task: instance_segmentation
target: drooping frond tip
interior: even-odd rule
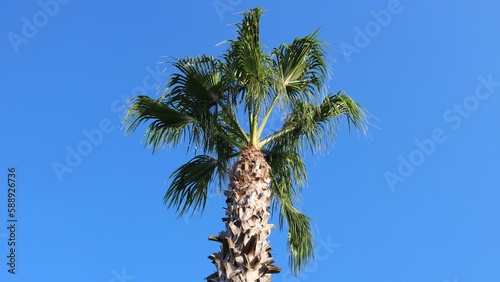
[[[167,208],[175,207],[179,217],[183,216],[186,212],[191,210],[193,214],[196,210],[202,212],[206,204],[209,185],[215,175],[215,172],[217,168],[217,160],[209,156],[203,155],[198,155],[191,160],[174,171],[171,176],[172,180],[171,184],[164,197],[164,202]]]
[[[294,207],[293,198],[299,193],[306,178],[306,170],[305,165],[301,157],[292,148],[286,147],[280,147],[277,145],[270,151],[265,151],[269,163],[271,167],[271,173],[273,180],[271,184],[273,204],[273,211],[278,212],[279,217],[279,227],[281,231],[284,228],[285,222],[288,227],[288,235],[287,239],[288,243],[289,259],[289,263],[293,273],[297,275],[309,261],[314,260],[314,247],[310,222],[312,220]]]
[[[368,134],[367,133],[368,125],[368,119],[372,118],[360,104],[354,100],[343,91],[341,90],[336,95],[331,98],[337,101],[332,101],[338,108],[347,118],[349,130],[351,130],[352,126],[356,130],[364,135]]]
[[[311,219],[300,212],[292,206],[285,205],[283,208],[284,218],[285,216],[289,227],[288,236],[289,262],[293,273],[296,275],[300,274],[306,264],[314,259],[314,253],[313,232],[310,223]]]

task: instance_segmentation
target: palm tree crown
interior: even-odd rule
[[[259,37],[260,32],[259,23],[263,10],[258,7],[242,13],[243,19],[237,26],[237,39],[227,41],[228,48],[224,54],[218,57],[203,55],[178,59],[171,63],[176,71],[169,76],[165,89],[157,100],[146,96],[134,96],[124,121],[126,132],[134,132],[143,123],[148,124],[144,138],[146,145],[156,151],[161,148],[175,146],[184,141],[195,155],[192,159],[174,171],[171,176],[172,181],[164,197],[164,203],[170,208],[175,208],[180,217],[190,211],[203,211],[206,203],[209,187],[219,187],[222,191],[222,183],[229,175],[231,165],[242,152],[250,148],[257,148],[270,166],[272,211],[278,212],[280,230],[286,225],[288,230],[289,261],[294,272],[298,273],[308,260],[312,259],[314,249],[310,219],[296,208],[294,201],[306,179],[306,168],[302,157],[306,151],[315,151],[332,143],[341,118],[346,116],[347,124],[364,133],[366,128],[366,116],[362,107],[342,91],[332,94],[325,93],[325,85],[329,75],[325,41],[317,39],[318,31],[266,52]],[[279,111],[286,114],[281,129],[271,132],[266,128],[274,112]]]

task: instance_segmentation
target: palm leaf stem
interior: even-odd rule
[[[240,137],[246,141],[247,143],[250,142],[250,137],[249,139],[248,135],[243,129],[237,119],[234,113],[234,111],[228,109],[228,107],[225,103],[224,105],[221,100],[218,100],[217,104],[222,108],[224,112],[229,113],[230,117],[230,120],[233,126],[239,131],[240,135]],[[236,143],[235,145],[236,145],[239,147]]]
[[[222,138],[230,143],[243,150],[247,148],[247,146],[246,145],[231,138],[225,134],[219,132],[215,134]]]
[[[278,94],[274,97],[274,98],[269,107],[264,117],[263,118],[258,130],[258,137],[260,138],[261,135],[274,108],[278,100],[278,98],[282,95]],[[259,149],[261,145],[261,142],[257,145],[259,145]],[[262,144],[263,145],[266,143]]]
[[[290,128],[286,128],[272,134],[271,134],[258,143],[258,147],[260,148],[266,144],[281,137],[281,136],[285,135],[291,131],[295,130],[297,128],[293,127],[288,127]]]
[[[258,140],[259,142],[258,133],[257,135],[258,131],[257,113],[257,109],[254,109],[254,111],[249,111],[250,134],[250,141],[252,146],[258,147]]]

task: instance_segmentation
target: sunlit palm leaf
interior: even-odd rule
[[[279,48],[275,48],[272,53],[274,57],[273,66],[275,67],[279,81],[277,93],[285,93],[285,100],[292,103],[298,100],[310,100],[321,92],[326,78],[328,74],[324,42],[317,39],[318,30],[310,35],[301,38],[297,38],[290,44],[282,44]]]
[[[243,22],[236,24],[238,35],[236,40],[230,40],[228,51],[224,56],[227,67],[229,78],[233,78],[241,88],[235,87],[241,90],[236,95],[241,97],[244,102],[244,108],[249,116],[250,134],[253,139],[251,141],[256,143],[257,139],[257,119],[260,113],[261,106],[269,96],[269,88],[272,83],[271,61],[266,53],[264,53],[260,39],[260,32],[259,23],[263,10],[258,8],[243,13]],[[235,96],[233,91],[233,100],[237,100]]]
[[[311,102],[303,101],[298,101],[292,111],[287,117],[282,129],[263,139],[261,144],[265,144],[269,142],[276,142],[282,144],[282,146],[296,146],[296,144],[301,144],[299,154],[308,149],[313,152],[317,150],[328,146],[330,142],[334,141],[339,121],[344,114],[347,118],[348,127],[354,126],[358,130],[364,133],[366,129],[366,115],[364,109],[347,95],[341,91],[336,95],[329,95],[318,105]]]

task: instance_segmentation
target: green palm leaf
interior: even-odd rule
[[[184,135],[188,125],[194,121],[193,118],[184,112],[175,109],[157,100],[154,100],[146,96],[137,96],[132,100],[133,102],[128,111],[124,120],[126,133],[134,132],[140,124],[151,121],[145,133],[146,146],[151,146],[155,152],[162,146],[169,145],[173,146],[177,145],[180,140]]]
[[[271,172],[273,180],[271,184],[273,204],[273,211],[279,210],[279,226],[281,231],[286,223],[288,227],[288,238],[289,260],[293,273],[298,274],[307,262],[314,258],[314,247],[310,223],[311,219],[303,214],[294,207],[293,197],[299,193],[307,178],[305,165],[300,155],[290,146],[282,147],[276,142],[274,147],[264,151],[271,167]]]
[[[290,44],[282,44],[279,48],[275,48],[272,53],[274,57],[273,65],[276,70],[278,77],[277,91],[284,94],[286,101],[292,104],[299,100],[311,100],[317,93],[321,93],[321,91],[328,73],[327,65],[325,60],[326,56],[324,50],[325,46],[325,42],[317,39],[318,30],[307,36],[301,38],[297,38]]]
[[[300,153],[309,148],[312,152],[322,148],[328,147],[329,143],[334,141],[339,121],[344,114],[347,118],[349,128],[352,126],[364,133],[366,129],[366,115],[364,109],[341,90],[335,95],[329,95],[318,105],[311,102],[303,101],[298,101],[292,111],[287,117],[281,130],[272,134],[261,141],[259,145],[264,145],[270,142],[278,143],[282,146],[290,146],[294,147],[300,145]]]
[[[217,160],[209,156],[203,155],[198,155],[191,160],[174,171],[171,176],[172,181],[164,197],[164,202],[168,208],[174,207],[178,213],[179,217],[183,216],[188,210],[192,210],[193,213],[198,210],[203,211],[206,203],[209,185],[213,178],[216,170],[219,164]]]
[[[215,104],[222,95],[222,89],[220,84],[221,74],[220,70],[221,64],[220,62],[212,57],[201,55],[201,56],[194,58],[187,57],[176,61],[172,65],[181,72],[172,74],[168,88],[172,87],[170,94],[172,102],[177,99],[188,98],[193,102],[211,105]]]
[[[288,239],[289,261],[293,273],[297,275],[307,263],[314,259],[314,253],[313,232],[310,223],[311,219],[296,209],[290,201],[282,201],[281,204],[280,217],[285,218],[288,226]]]
[[[255,146],[257,145],[259,136],[258,131],[258,119],[261,110],[261,106],[270,95],[270,87],[273,83],[270,57],[264,52],[260,38],[260,28],[259,26],[260,18],[263,12],[262,8],[256,8],[244,13],[242,23],[236,23],[238,35],[236,40],[229,40],[230,44],[227,53],[223,56],[227,65],[226,69],[229,79],[234,79],[235,87],[231,87],[239,92],[232,91],[233,101],[239,100],[239,96],[244,102],[244,108],[249,118],[250,134],[250,143]]]

